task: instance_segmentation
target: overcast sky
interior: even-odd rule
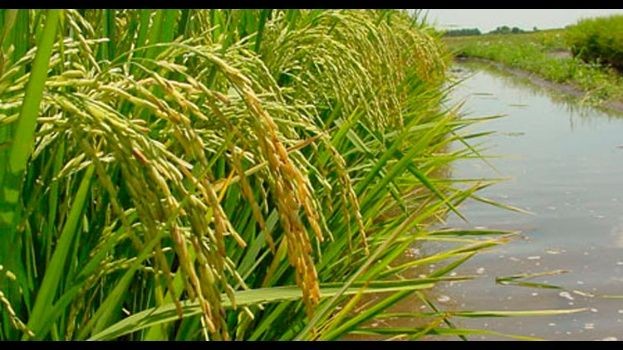
[[[514,26],[524,29],[531,29],[535,26],[540,29],[555,28],[559,28],[576,22],[579,18],[600,16],[612,14],[616,13],[623,14],[623,9],[427,9],[429,22],[443,28],[449,29],[456,28],[478,28],[483,32],[487,32],[503,25]]]

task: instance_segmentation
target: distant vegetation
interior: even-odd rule
[[[448,37],[467,36],[475,36],[482,35],[482,32],[477,28],[462,28],[460,29],[455,29],[449,30],[444,33],[444,36]],[[517,27],[511,27],[504,25],[505,26],[500,26],[493,30],[486,33],[487,35],[504,34],[517,34],[530,32]],[[536,32],[538,31],[537,27],[533,27],[533,31]]]
[[[449,37],[456,36],[464,36],[481,35],[481,33],[479,29],[475,28],[464,28],[462,29],[458,29],[448,30],[444,35]]]
[[[581,20],[575,25],[567,29],[566,34],[566,40],[573,54],[584,61],[601,63],[606,64],[623,71],[623,15],[612,15],[612,16],[588,19]]]
[[[593,63],[589,64],[571,54],[566,38],[570,35],[568,30],[564,29],[547,30],[519,35],[510,35],[502,34],[473,37],[448,38],[444,40],[457,56],[480,58],[498,62],[510,67],[517,68],[534,73],[546,79],[554,82],[574,85],[586,92],[584,99],[587,103],[599,104],[609,100],[620,101],[623,97],[623,79],[609,68],[602,65]],[[615,47],[614,42],[608,47]]]
[[[500,26],[496,28],[496,29],[489,32],[488,34],[517,34],[527,32],[517,27],[511,27],[504,25],[505,26]]]

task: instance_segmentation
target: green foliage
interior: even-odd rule
[[[593,18],[580,20],[577,24],[569,27],[566,31],[566,39],[569,46],[574,55],[587,62],[596,62],[609,65],[623,72],[623,15],[613,15],[606,17]]]
[[[505,25],[503,26],[499,26],[495,29],[487,33],[488,34],[517,34],[527,32],[517,27],[510,27]]]
[[[492,182],[477,181],[457,187],[445,174],[451,161],[480,155],[464,141],[477,135],[464,134],[463,128],[479,119],[458,120],[456,108],[442,109],[448,57],[438,37],[420,19],[402,11],[238,10],[0,10],[2,55],[0,59],[0,227],[0,306],[1,314],[0,339],[183,339],[335,339],[366,330],[365,323],[380,316],[393,304],[415,293],[437,312],[422,292],[437,284],[469,278],[444,276],[478,252],[506,242],[505,232],[436,230],[434,224],[470,197],[485,201],[474,193]],[[455,246],[401,263],[397,260],[410,245],[457,238]],[[466,336],[471,330],[455,329],[444,315],[444,328],[437,321],[421,331],[391,329],[414,338],[428,334]],[[438,270],[411,275],[434,261],[441,266]],[[363,297],[373,294],[365,309],[352,316]],[[449,150],[450,143],[462,141],[466,148]]]
[[[502,63],[510,67],[522,69],[536,74],[548,80],[555,82],[575,85],[586,92],[583,101],[590,104],[599,104],[609,101],[623,99],[623,79],[613,71],[597,64],[587,64],[581,60],[568,54],[565,39],[567,31],[559,30],[549,30],[533,33],[514,35],[496,35],[467,38],[450,38],[444,39],[449,47],[459,56],[482,58]]]
[[[444,36],[452,37],[453,36],[466,36],[477,35],[481,35],[480,29],[476,28],[463,28],[461,29],[455,29],[449,30],[444,33]]]

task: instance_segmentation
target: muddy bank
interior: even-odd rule
[[[518,68],[510,67],[499,62],[486,59],[462,56],[455,59],[459,62],[476,62],[492,66],[500,70],[514,75],[527,80],[536,85],[565,94],[580,98],[583,98],[586,94],[586,92],[576,85],[557,83],[547,80],[534,73],[524,70]],[[618,112],[623,113],[623,101],[605,101],[594,107],[607,109]]]

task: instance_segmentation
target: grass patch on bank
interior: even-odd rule
[[[611,15],[613,16],[585,19],[581,20],[576,24],[567,29],[565,34],[567,43],[574,55],[588,62],[593,62],[600,63],[614,67],[623,73],[623,15]]]
[[[623,101],[623,78],[613,69],[597,63],[588,63],[578,58],[573,56],[567,45],[565,29],[559,29],[536,32],[508,35],[488,35],[464,37],[451,37],[443,39],[452,51],[458,56],[480,58],[502,63],[507,66],[520,69],[534,73],[552,82],[573,85],[585,92],[584,103],[597,105],[610,101]]]

